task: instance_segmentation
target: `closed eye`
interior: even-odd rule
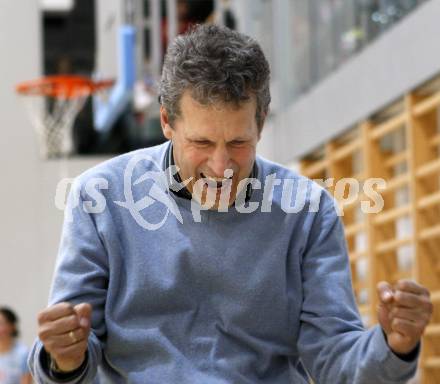
[[[229,143],[233,146],[241,146],[247,143],[245,142],[247,141],[240,140],[235,140]]]
[[[192,142],[197,145],[200,146],[207,146],[211,144],[211,142],[207,140],[193,140]]]

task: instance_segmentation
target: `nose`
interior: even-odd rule
[[[213,174],[209,176],[212,176],[220,178],[224,177],[224,173],[226,169],[231,169],[231,159],[229,154],[227,148],[223,147],[217,147],[213,152],[208,165],[210,169]]]

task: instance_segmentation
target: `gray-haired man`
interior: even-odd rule
[[[403,383],[415,373],[420,338],[432,311],[428,290],[413,282],[401,281],[395,287],[383,282],[377,287],[380,299],[379,325],[367,331],[363,329],[352,293],[349,267],[342,226],[330,196],[309,181],[287,169],[256,156],[256,148],[269,106],[269,66],[258,44],[244,35],[216,26],[201,26],[176,39],[166,55],[160,89],[162,129],[169,143],[120,156],[90,170],[78,178],[70,198],[72,220],[66,220],[49,307],[39,314],[39,339],[35,344],[29,361],[35,377],[41,383],[85,383],[93,380],[100,364],[104,383],[199,383],[208,384],[245,383],[307,383],[306,369],[316,383]],[[85,185],[94,178],[105,179],[109,185],[102,192],[107,204],[106,209],[98,213],[85,209],[90,199]],[[300,210],[293,209],[300,195],[305,199]],[[194,206],[198,211],[200,221],[194,219]]]

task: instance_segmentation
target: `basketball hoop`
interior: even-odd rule
[[[113,85],[113,81],[94,81],[86,77],[74,75],[59,75],[55,76],[49,76],[34,80],[21,83],[16,86],[17,93],[22,96],[30,115],[34,127],[39,137],[41,155],[45,158],[55,158],[69,155],[71,151],[71,130],[76,117],[90,95],[106,90]],[[42,105],[43,100],[48,101],[47,105]]]

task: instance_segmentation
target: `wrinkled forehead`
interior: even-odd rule
[[[256,99],[255,94],[249,91],[240,95],[238,98],[236,94],[233,96],[226,91],[228,90],[221,89],[207,90],[200,87],[193,87],[186,90],[183,94],[189,94],[193,100],[198,102],[199,104],[207,106],[219,105],[220,106],[227,106],[230,108],[234,108],[238,109],[244,104],[251,102]]]
[[[192,108],[216,111],[238,111],[243,110],[256,109],[256,95],[251,94],[240,100],[230,100],[221,95],[213,94],[205,97],[194,89],[186,89],[181,96],[179,100],[179,108],[181,112],[185,109]]]
[[[226,103],[217,103],[210,105],[204,105],[194,100],[190,96],[186,95],[182,100],[182,107],[181,114],[176,120],[175,126],[181,126],[181,133],[185,136],[196,138],[214,138],[230,140],[239,138],[243,140],[249,140],[258,139],[259,134],[255,117],[255,103],[251,100],[238,106],[234,104]]]

